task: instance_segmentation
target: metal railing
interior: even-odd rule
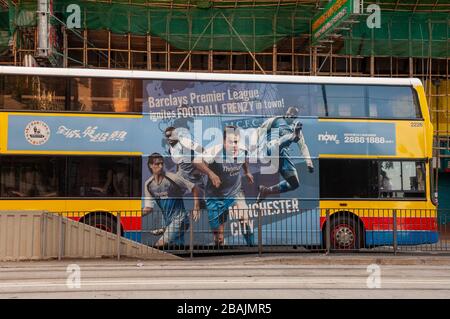
[[[450,231],[447,227],[450,211],[419,209],[369,209],[363,208],[355,209],[331,208],[329,209],[304,209],[300,210],[274,209],[253,209],[222,211],[201,210],[198,215],[189,210],[181,210],[170,213],[156,210],[143,216],[141,211],[91,212],[62,212],[58,214],[87,224],[117,235],[117,258],[121,256],[119,239],[124,237],[136,242],[168,252],[191,257],[198,254],[219,253],[254,253],[279,252],[283,251],[328,253],[341,252],[387,252],[395,254],[402,252],[450,252],[449,238]]]

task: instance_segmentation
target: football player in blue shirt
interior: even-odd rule
[[[210,226],[213,232],[215,244],[219,245],[223,245],[224,241],[224,224],[228,218],[228,209],[234,205],[238,208],[241,217],[241,221],[246,225],[247,233],[250,229],[245,221],[248,219],[248,209],[242,189],[241,180],[241,167],[250,184],[253,184],[254,180],[248,165],[248,155],[246,150],[239,146],[240,136],[238,128],[234,126],[226,126],[223,135],[223,145],[217,145],[207,149],[204,153],[200,162],[195,161],[194,166],[208,176],[208,180],[205,191],[206,197],[206,205],[208,212]]]
[[[199,193],[197,187],[191,182],[176,174],[164,171],[164,159],[162,155],[158,153],[152,153],[148,159],[148,166],[152,175],[145,183],[144,189],[145,193],[145,202],[143,212],[144,216],[154,211],[156,204],[161,210],[164,220],[166,226],[163,234],[156,244],[156,246],[164,246],[164,244],[171,244],[184,245],[184,233],[189,227],[189,213],[185,208],[183,200],[183,194],[187,191],[192,192],[194,201],[193,216],[194,221],[198,220],[200,214],[199,205]]]
[[[193,161],[196,156],[201,155],[204,151],[203,147],[192,139],[187,129],[178,129],[172,126],[166,128],[164,134],[169,147],[168,151],[173,161],[177,166],[176,174],[180,175],[184,179],[188,180],[196,185],[199,191],[200,203],[200,208],[205,209],[204,196],[204,175],[193,166]]]
[[[296,107],[289,107],[285,115],[270,118],[264,122],[258,130],[259,137],[259,141],[266,140],[266,144],[268,155],[273,157],[278,155],[278,172],[285,179],[279,183],[269,187],[262,185],[259,186],[259,191],[256,202],[259,202],[269,195],[283,193],[293,190],[299,187],[299,179],[296,167],[292,161],[289,152],[289,146],[293,143],[298,144],[302,158],[305,159],[308,170],[311,174],[314,170],[314,167],[310,155],[307,145],[306,145],[302,131],[302,125],[297,118],[299,111]]]

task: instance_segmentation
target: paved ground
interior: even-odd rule
[[[450,298],[450,257],[373,255],[330,256],[303,254],[301,255],[270,255],[263,257],[249,256],[196,258],[192,260],[171,261],[103,260],[28,262],[0,262],[0,298],[196,298]],[[77,278],[66,269],[71,263],[80,266],[80,288],[77,288]]]

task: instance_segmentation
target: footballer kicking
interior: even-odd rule
[[[258,141],[266,141],[266,143],[261,143],[260,146],[267,147],[267,155],[272,158],[278,156],[278,172],[285,179],[277,184],[267,187],[263,185],[259,185],[259,191],[256,202],[260,202],[269,195],[283,193],[297,189],[299,186],[299,178],[296,167],[292,161],[289,151],[289,146],[294,143],[299,146],[301,156],[305,159],[307,167],[309,172],[313,174],[314,168],[302,131],[302,125],[298,119],[298,109],[294,107],[289,107],[285,115],[273,117],[265,121],[258,129]]]
[[[191,182],[176,174],[164,171],[164,159],[162,155],[158,153],[152,153],[148,159],[148,166],[152,175],[145,183],[144,189],[145,195],[145,202],[143,212],[143,216],[153,212],[156,204],[162,212],[165,227],[152,233],[156,235],[162,235],[154,246],[162,247],[167,244],[184,245],[184,239],[185,231],[189,228],[190,224],[189,212],[185,208],[183,200],[183,195],[186,191],[192,192],[193,196],[194,204],[192,213],[194,222],[198,220],[200,214],[199,201],[199,192],[197,187]]]

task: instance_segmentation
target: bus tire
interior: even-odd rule
[[[339,215],[331,218],[330,229],[330,248],[333,250],[356,250],[364,247],[364,228],[360,222],[356,215],[351,214],[347,214],[343,215]]]
[[[112,214],[101,212],[96,212],[88,215],[84,218],[83,219],[83,223],[100,229],[109,232],[116,234],[117,234],[117,222],[116,218]]]

